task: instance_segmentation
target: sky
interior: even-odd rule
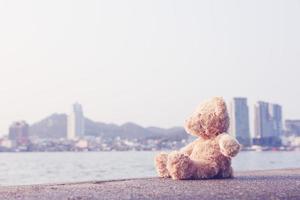
[[[229,0],[188,0],[184,1],[168,0],[108,0],[104,1],[66,0],[0,0],[0,134],[7,134],[9,125],[15,120],[25,120],[29,123],[34,123],[53,113],[69,113],[73,102],[81,102],[86,116],[96,121],[121,124],[130,121],[146,126],[158,126],[162,127],[181,126],[186,118],[202,100],[215,96],[222,96],[227,100],[237,96],[247,97],[250,111],[256,101],[261,100],[282,104],[284,118],[300,119],[300,91],[299,87],[300,65],[300,0],[253,0],[249,1]]]

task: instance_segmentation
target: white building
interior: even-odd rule
[[[79,103],[75,103],[74,105],[73,103],[73,108],[69,116],[68,117],[68,125],[67,138],[71,140],[78,138],[80,138],[84,136],[85,130],[84,117],[82,107]]]
[[[9,128],[9,138],[12,142],[13,140],[14,145],[18,146],[27,145],[29,142],[29,125],[24,121],[15,121]]]

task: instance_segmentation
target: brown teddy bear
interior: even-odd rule
[[[229,126],[229,119],[226,104],[223,99],[219,97],[215,97],[208,101],[202,103],[187,121],[185,127],[186,131],[192,135],[200,137],[181,149],[170,153],[160,153],[155,158],[155,164],[159,177],[170,177],[173,179],[198,179],[221,178],[229,178],[233,177],[233,170],[231,166],[231,157],[236,156],[240,149],[240,145],[236,139],[226,133]]]

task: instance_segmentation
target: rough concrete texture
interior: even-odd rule
[[[149,178],[109,181],[89,182],[79,183],[53,184],[22,186],[4,186],[0,187],[0,199],[28,199],[32,200],[55,199],[81,200],[86,199],[107,199],[111,200],[120,199],[159,199],[164,200],[189,199],[187,200],[196,199],[210,200],[219,199],[260,199],[264,200],[291,199],[300,199],[300,169],[286,169],[282,170],[253,171],[236,173],[236,177],[232,179],[200,180],[176,181],[169,179],[153,178]]]

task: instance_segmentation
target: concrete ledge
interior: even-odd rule
[[[236,173],[236,177],[232,179],[202,180],[182,181],[174,181],[170,179],[149,178],[122,180],[91,182],[64,184],[52,184],[25,186],[5,186],[0,187],[0,199],[28,199],[32,200],[55,199],[83,200],[84,199],[107,199],[111,200],[120,199],[157,199],[165,200],[170,199],[174,200],[179,199],[202,199],[206,200],[223,199],[264,199],[300,199],[300,169],[284,169],[282,170],[253,171]]]

